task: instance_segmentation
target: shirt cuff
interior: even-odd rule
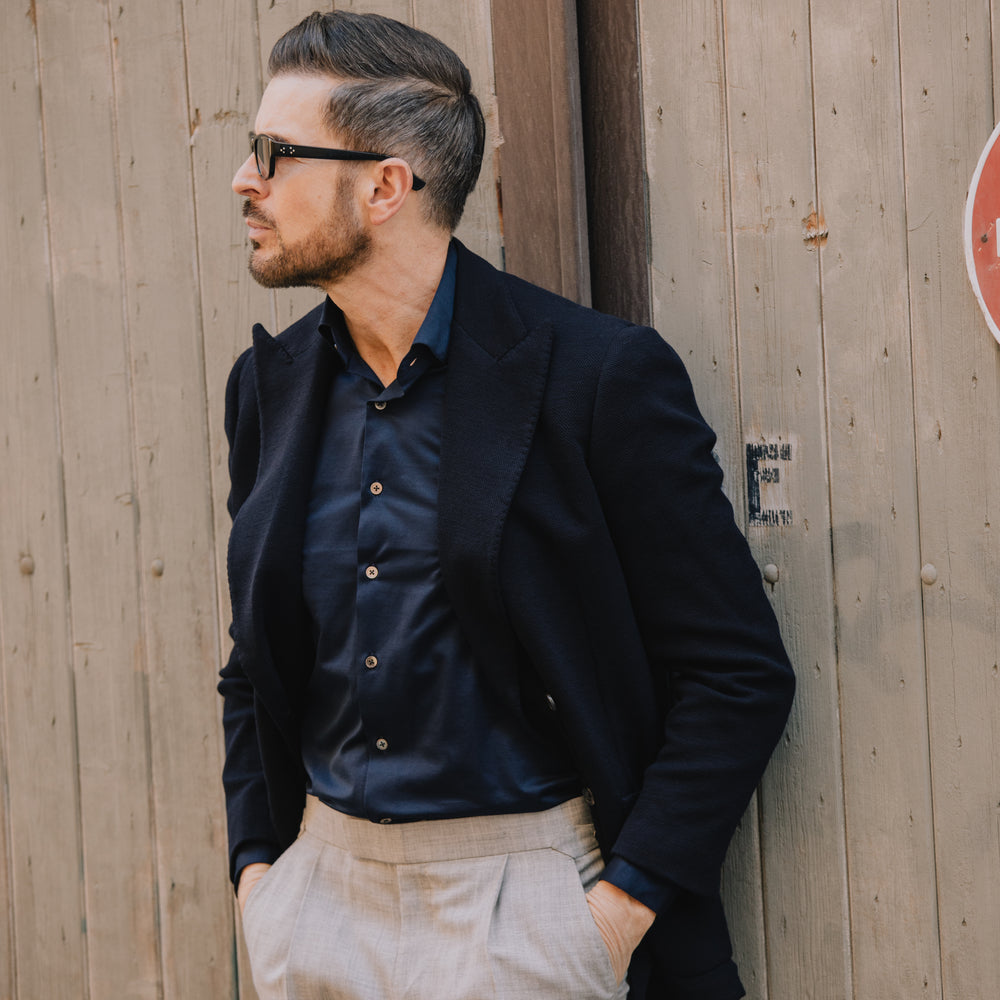
[[[601,875],[602,879],[611,883],[658,914],[669,908],[678,894],[678,889],[671,881],[653,875],[618,856],[613,856]]]
[[[261,841],[252,841],[244,844],[237,853],[234,867],[236,875],[233,887],[238,887],[241,875],[244,868],[253,863],[260,863],[273,864],[279,855],[274,845]]]

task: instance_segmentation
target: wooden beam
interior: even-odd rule
[[[586,167],[586,195],[593,306],[644,325],[650,321],[647,217],[636,0],[577,0],[582,107],[582,122]]]
[[[575,4],[569,0],[494,0],[492,8],[499,122],[503,141],[499,151],[500,175],[498,194],[502,198],[505,268],[574,300],[590,304],[590,286],[584,184],[584,166]]]

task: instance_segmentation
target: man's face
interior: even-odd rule
[[[251,248],[249,267],[254,278],[265,287],[315,286],[324,288],[344,277],[371,255],[371,236],[365,227],[355,195],[356,166],[339,161],[276,158],[273,178],[261,179],[251,154],[233,178],[233,190],[245,199],[243,211],[248,223]],[[338,82],[330,77],[283,74],[272,79],[264,92],[253,131],[293,144],[333,147],[341,145],[322,122],[328,93]]]

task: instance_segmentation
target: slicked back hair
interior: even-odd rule
[[[467,198],[478,178],[483,156],[485,126],[479,102],[472,93],[469,70],[448,46],[425,32],[380,15],[337,11],[312,13],[278,40],[271,51],[268,67],[271,76],[289,73],[332,76],[341,81],[331,92],[326,114],[326,124],[353,148],[402,157],[426,183],[427,219],[451,231],[458,226]]]

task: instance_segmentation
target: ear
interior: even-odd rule
[[[413,187],[413,172],[405,160],[395,157],[376,162],[372,166],[366,193],[366,205],[370,221],[375,225],[383,224],[393,217],[403,206]]]

